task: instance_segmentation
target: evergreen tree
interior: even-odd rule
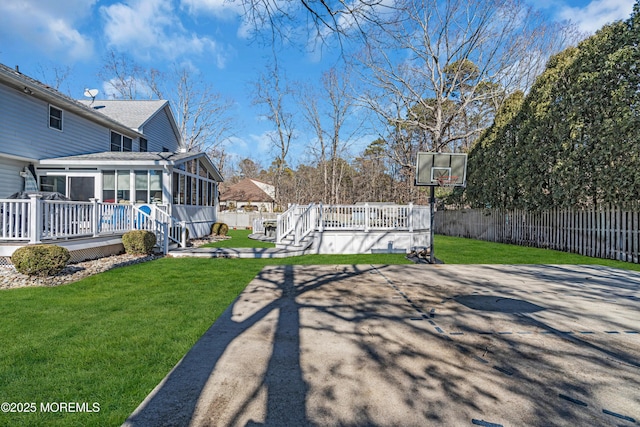
[[[579,44],[552,57],[527,96],[517,94],[510,97],[496,116],[494,124],[483,134],[470,152],[466,201],[472,205],[508,208],[543,209],[555,207],[581,207],[604,203],[626,203],[640,200],[640,108],[640,4],[637,0],[632,16],[626,21],[610,24]]]

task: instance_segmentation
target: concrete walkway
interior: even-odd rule
[[[190,257],[213,258],[281,258],[304,255],[306,253],[304,248],[221,248],[199,247],[197,248],[190,247],[186,248],[179,248],[170,250],[168,255],[174,257]],[[275,242],[274,237],[266,237],[262,234],[251,234],[248,238],[268,242]]]
[[[640,423],[640,273],[591,266],[563,266],[418,265],[362,266],[270,266],[265,268],[125,422],[126,426],[432,426],[507,426],[594,425],[631,426]]]
[[[170,250],[168,255],[174,257],[190,257],[213,258],[281,258],[301,255],[305,254],[303,250],[297,250],[273,248],[204,248],[187,248]]]

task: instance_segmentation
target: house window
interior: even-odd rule
[[[110,151],[115,151],[132,152],[132,139],[112,131],[111,134],[111,146]]]
[[[58,192],[66,196],[66,176],[42,176],[40,179],[40,190],[47,192]]]
[[[143,138],[140,138],[139,141],[139,151],[142,152],[147,152],[148,150],[148,143],[147,139]]]
[[[126,202],[130,201],[130,170],[118,170],[116,174],[117,201],[119,202],[123,201]]]
[[[55,129],[62,131],[63,127],[63,112],[62,110],[50,105],[49,108],[49,127]]]
[[[103,202],[109,203],[128,202],[130,199],[130,170],[119,170],[117,171],[103,171]]]
[[[179,204],[186,204],[186,176],[184,175],[180,175],[179,182],[179,195],[180,199]]]
[[[216,183],[200,177],[194,174],[176,172],[179,168],[176,166],[173,175],[172,195],[174,204],[179,205],[206,206],[215,206],[216,187]],[[198,164],[196,162],[190,165],[193,166]]]
[[[180,175],[176,173],[172,173],[172,192],[173,204],[179,204],[180,195],[179,188],[179,179]]]
[[[191,205],[193,204],[192,199],[192,188],[193,190],[192,183],[192,177],[187,175],[186,180],[186,195],[185,204],[187,205]]]
[[[149,194],[151,203],[163,203],[162,188],[162,171],[158,170],[149,170]]]
[[[116,190],[115,181],[115,171],[103,171],[103,195],[102,200],[106,203],[115,203],[115,188]]]
[[[69,197],[71,200],[82,201],[88,201],[94,197],[95,185],[95,177],[69,177]]]
[[[137,203],[154,203],[159,204],[163,202],[162,193],[162,172],[159,170],[138,170],[134,171],[135,177],[135,199]]]
[[[134,171],[135,177],[135,199],[136,203],[148,203],[149,201],[148,193],[149,183],[149,179],[147,171],[140,171],[136,170],[138,171]]]

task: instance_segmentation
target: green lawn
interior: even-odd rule
[[[0,413],[0,425],[35,426],[101,426],[120,425],[264,266],[272,264],[395,264],[408,262],[401,253],[345,256],[308,256],[280,259],[222,259],[166,258],[112,270],[68,285],[51,288],[26,288],[0,291],[0,398],[2,402],[35,403],[39,411],[41,403],[61,402],[98,403],[101,411],[94,413]],[[436,256],[448,263],[542,263],[599,264],[638,269],[637,265],[590,258],[550,251],[436,236],[435,240]]]
[[[569,253],[551,250],[496,243],[487,242],[469,239],[438,235],[434,237],[434,256],[448,264],[574,264],[600,265],[640,271],[640,265],[619,261],[595,258]]]
[[[39,409],[41,402],[97,402],[101,408],[99,413],[0,413],[0,425],[25,426],[115,426],[121,424],[263,267],[270,264],[372,264],[409,263],[402,254],[385,255],[311,256],[270,260],[264,259],[221,259],[167,258],[116,269],[64,286],[52,288],[26,288],[0,291],[0,399],[4,402],[34,402]]]
[[[226,248],[271,248],[275,247],[275,244],[252,239],[249,239],[250,231],[248,230],[229,230],[228,235],[231,239],[213,242],[203,245],[203,247]]]

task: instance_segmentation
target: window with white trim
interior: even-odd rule
[[[112,131],[111,132],[111,142],[110,151],[117,151],[132,152],[132,139]]]
[[[56,130],[63,131],[63,112],[62,110],[51,105],[49,105],[49,127]]]

